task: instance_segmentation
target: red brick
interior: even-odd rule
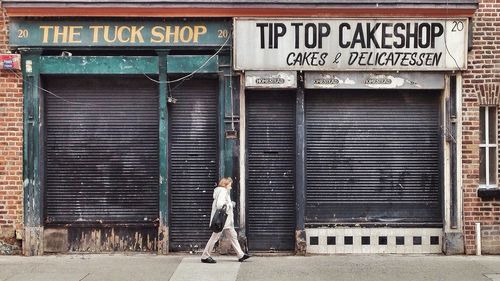
[[[496,59],[500,57],[500,50],[499,46],[500,36],[498,26],[500,26],[500,0],[479,0],[479,7],[474,16],[473,20],[474,28],[473,35],[474,41],[473,48],[468,57],[468,70],[463,73],[463,96],[462,100],[463,112],[463,121],[462,125],[463,137],[462,157],[464,212],[464,229],[466,248],[466,254],[475,254],[475,223],[479,222],[484,226],[493,225],[499,227],[500,208],[492,208],[494,204],[498,205],[498,201],[487,201],[477,198],[477,189],[479,185],[479,172],[478,168],[479,160],[479,108],[482,96],[489,95],[493,92],[483,89],[500,88],[499,80],[500,65]],[[498,236],[488,234],[481,240],[492,248],[492,243]],[[500,94],[497,89],[495,95]],[[497,103],[500,97],[496,96]]]
[[[0,70],[0,167],[0,239],[6,238],[11,240],[14,232],[13,229],[22,229],[22,210],[22,193],[22,137],[23,133],[22,104],[22,82],[12,71]],[[4,53],[8,51],[8,46],[6,30],[4,14],[1,10],[0,17],[0,52]]]

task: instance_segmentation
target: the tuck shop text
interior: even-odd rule
[[[198,43],[201,36],[207,33],[207,27],[203,25],[185,26],[181,26],[177,25],[173,26],[168,25],[164,26],[154,26],[147,30],[145,26],[127,25],[116,26],[102,25],[91,25],[87,27],[90,31],[92,43],[98,43],[102,42],[111,43],[145,43],[146,38],[151,43],[177,43],[181,42],[186,43]],[[39,27],[42,32],[42,43],[82,43],[82,31],[85,26],[59,26],[43,25]]]
[[[38,46],[42,47],[51,46],[63,47],[67,46],[74,47],[122,46],[155,47],[184,46],[219,46],[226,43],[231,44],[230,39],[231,23],[227,21],[207,20],[208,21],[166,20],[144,21],[137,20],[133,21],[112,20],[106,21],[102,20],[80,21],[37,21],[13,19],[9,24],[9,38],[12,46]]]

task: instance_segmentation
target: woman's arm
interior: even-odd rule
[[[223,189],[221,189],[217,197],[216,202],[216,207],[217,209],[221,209],[223,206],[227,204],[227,191],[224,187]]]

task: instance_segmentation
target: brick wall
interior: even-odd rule
[[[20,242],[15,239],[15,235],[16,231],[22,231],[22,227],[23,217],[22,213],[23,207],[22,179],[23,141],[23,109],[22,80],[18,77],[22,74],[18,71],[14,73],[8,70],[0,70],[0,254],[16,253]],[[7,29],[7,21],[4,11],[0,8],[0,53],[4,53],[8,51]]]
[[[479,0],[479,8],[474,15],[473,24],[473,32],[474,42],[473,49],[469,54],[468,59],[469,69],[464,73],[463,98],[463,140],[462,154],[464,209],[464,229],[466,254],[475,254],[475,223],[480,222],[483,228],[482,235],[482,252],[500,254],[500,238],[499,234],[500,224],[500,200],[496,199],[483,200],[476,195],[479,184],[479,105],[499,105],[500,91],[500,0]]]

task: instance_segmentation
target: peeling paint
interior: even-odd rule
[[[162,254],[163,255],[168,254],[169,250],[169,230],[168,226],[160,226],[158,230],[158,254]]]
[[[306,254],[307,246],[306,238],[306,234],[305,230],[296,230],[295,233],[295,251],[296,255],[304,255]]]
[[[43,227],[25,227],[25,231],[23,245],[23,255],[28,256],[34,256],[43,255]]]
[[[112,252],[154,252],[157,250],[156,239],[158,233],[156,228],[152,227],[107,227],[103,228],[81,227],[76,228],[68,228],[68,241],[69,245],[68,252],[84,252],[89,253]]]
[[[305,75],[305,89],[331,89],[335,88],[350,89],[444,89],[444,75],[441,73],[417,73],[403,72],[393,73],[387,72],[383,73],[379,72],[371,73],[335,72],[307,72]]]
[[[354,85],[355,83],[355,81],[348,78],[346,78],[343,84],[350,85]]]
[[[384,89],[388,88],[389,89],[401,87],[405,84],[405,79],[397,77],[392,76],[380,75],[374,75],[366,79],[365,83],[368,87],[378,89]],[[369,81],[374,81],[374,83],[369,83]],[[379,82],[382,81],[384,82]]]

